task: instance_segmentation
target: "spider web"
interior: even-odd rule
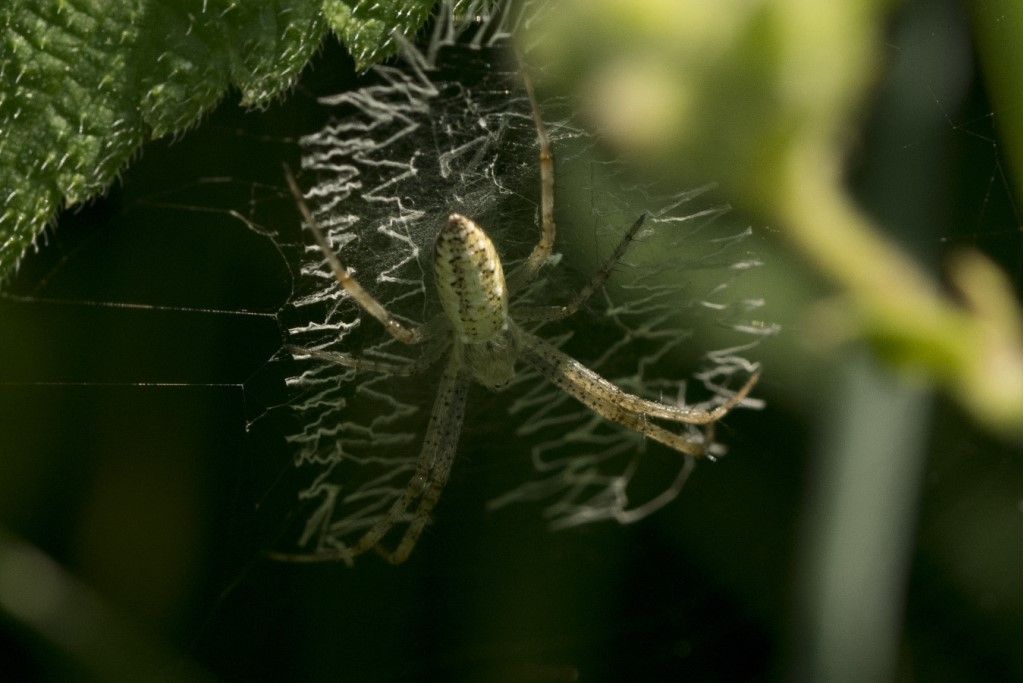
[[[254,370],[273,357],[287,367],[276,324],[297,325],[298,313],[278,310],[293,284],[274,255],[278,246],[296,263],[301,240],[295,208],[281,179],[281,158],[297,168],[298,135],[318,129],[319,118],[283,127],[274,107],[263,113],[232,114],[230,104],[173,145],[150,145],[108,200],[66,214],[0,295],[0,448],[8,475],[3,497],[8,527],[60,553],[67,545],[106,554],[115,590],[133,586],[159,597],[144,561],[150,553],[192,590],[203,583],[181,569],[181,553],[208,554],[216,565],[237,539],[241,519],[262,499],[244,487],[266,464],[262,438],[292,432],[254,417]],[[521,600],[536,622],[507,621],[516,661],[550,663],[552,629],[575,633],[564,658],[578,658],[580,642],[603,654],[615,642],[623,677],[635,676],[636,661],[680,661],[678,633],[689,632],[687,652],[732,652],[739,639],[757,653],[789,627],[792,566],[794,492],[807,478],[803,440],[820,432],[817,375],[793,380],[773,357],[765,374],[777,396],[755,429],[739,430],[744,414],[725,419],[719,439],[733,451],[726,467],[701,467],[681,499],[650,521],[626,561],[645,569],[631,594],[599,570],[622,563],[622,554],[602,554],[594,533],[576,535],[583,558],[595,560],[582,585],[572,538],[562,535],[553,554],[501,536],[479,507],[458,507],[460,492],[498,469],[483,458],[490,441],[528,431],[504,449],[520,459],[522,487],[509,494],[504,482],[485,491],[501,506],[495,518],[537,520],[539,500],[553,523],[607,518],[624,482],[632,505],[642,506],[673,486],[683,463],[674,454],[638,439],[616,455],[609,448],[636,438],[600,423],[529,375],[498,396],[474,386],[470,413],[451,484],[437,509],[436,536],[417,550],[431,552],[449,529],[480,526],[492,549],[505,541],[548,589]],[[1020,286],[1020,215],[1016,189],[1004,171],[995,126],[1021,112],[995,109],[951,45],[969,51],[964,22],[937,22],[929,30],[891,36],[890,54],[906,63],[892,99],[908,120],[881,114],[862,162],[879,162],[863,175],[890,231],[907,223],[907,205],[925,214],[905,239],[929,252],[975,245],[1000,261]],[[713,242],[745,231],[733,213],[684,222],[656,223],[586,310],[561,326],[544,326],[537,332],[626,387],[643,356],[646,395],[672,401],[683,377],[690,402],[707,398],[694,374],[717,367],[702,352],[730,346],[707,337],[761,316],[744,310],[744,289],[770,293],[773,307],[821,294],[765,245],[755,244],[768,265],[761,271],[732,271],[760,237]],[[936,433],[925,485],[920,563],[906,632],[915,668],[1015,671],[1020,587],[1000,553],[1019,539],[1019,449],[980,438],[955,411],[945,410]],[[318,605],[334,620],[301,629],[279,597],[298,595],[275,574],[260,584],[231,565],[230,585],[252,583],[232,634],[261,622],[291,637],[236,661],[255,667],[282,666],[281,648],[315,654],[330,676],[380,677],[382,660],[408,676],[409,652],[395,646],[382,626],[362,640],[348,636],[366,624],[351,614],[391,615],[390,629],[422,644],[421,632],[488,638],[503,586],[514,568],[501,553],[479,557],[470,538],[467,554],[443,546],[425,567],[449,577],[449,594],[432,582],[413,600],[391,573],[296,572],[306,605]],[[546,286],[530,293],[539,303],[565,301],[641,212],[660,208],[653,191],[629,188],[628,175],[588,154],[588,140],[577,138],[558,102],[543,102],[545,114],[557,134],[559,263],[545,268]],[[675,317],[660,326],[684,339],[660,358],[638,339],[614,346],[645,319],[632,302],[632,282],[660,265],[676,292]],[[521,170],[500,180],[522,192],[523,215],[485,224],[509,260],[526,252],[536,236],[536,160],[531,131],[523,131]],[[432,388],[379,377],[379,390],[414,411],[401,419],[410,441],[377,450],[397,460],[414,457]],[[283,508],[300,519],[273,547],[292,549],[315,510],[345,515],[314,496],[298,511],[291,480],[279,485]],[[676,578],[652,592],[648,579],[683,573],[689,563],[701,568],[693,585],[713,602],[664,605]],[[456,595],[485,621],[467,624],[419,607],[434,595]],[[385,469],[343,462],[323,480],[346,494]],[[339,387],[353,424],[366,424],[371,407],[358,392],[363,374]],[[279,464],[307,489],[328,464],[294,466],[283,443]],[[607,619],[607,599],[584,627],[577,617],[597,594],[629,607]],[[421,303],[398,308],[418,321],[432,312],[429,270]],[[783,342],[744,352],[744,357],[784,344],[793,363],[805,363],[797,333]],[[345,337],[354,352],[375,341],[357,336],[376,328],[369,320]],[[680,217],[716,205],[706,193],[679,207]],[[767,631],[737,632],[753,609],[764,616]],[[544,407],[543,394],[561,401],[545,414],[565,421],[527,424]],[[683,552],[650,555],[663,530]],[[966,649],[953,644],[967,622],[982,636]],[[305,81],[295,96],[343,91],[347,83],[315,88]],[[451,658],[451,642],[431,650],[430,663]],[[520,653],[523,634],[539,634],[535,650]],[[368,591],[361,576],[379,574],[383,588]],[[724,586],[741,601],[738,609],[718,599]],[[945,192],[927,174],[949,177],[955,191]],[[373,264],[363,264],[366,285],[376,293]],[[705,629],[707,614],[728,615],[717,628]],[[706,308],[701,299],[729,303],[728,312]],[[787,413],[802,401],[806,410],[798,424]],[[756,657],[751,672],[778,669]],[[679,240],[679,252],[663,247],[666,236]],[[266,612],[254,617],[248,606],[263,601]],[[487,671],[508,671],[504,656]],[[756,431],[756,455],[743,446]],[[531,472],[536,458],[555,467]],[[583,440],[587,429],[610,443]],[[551,588],[588,585],[580,594]],[[494,194],[483,182],[478,201]],[[910,3],[934,14],[934,3]],[[703,513],[686,519],[687,504]],[[82,550],[67,554],[80,567]],[[260,153],[238,152],[238,141]],[[637,639],[636,623],[652,637]],[[271,225],[286,234],[265,236]],[[309,189],[314,173],[299,179]],[[446,150],[429,140],[424,149]]]
[[[489,233],[509,269],[529,252],[539,233],[537,147],[529,103],[507,45],[512,29],[530,11],[514,12],[507,6],[464,27],[443,9],[423,47],[404,45],[400,62],[374,68],[359,88],[320,100],[332,111],[332,122],[300,140],[306,199],[341,260],[389,311],[412,323],[428,321],[439,312],[432,285],[432,244],[438,228],[452,211],[470,216]],[[640,242],[617,267],[618,274],[575,321],[543,327],[541,333],[626,390],[650,398],[682,402],[704,409],[722,403],[755,367],[745,355],[776,328],[756,321],[762,301],[735,294],[733,281],[760,263],[742,250],[750,231],[721,222],[724,207],[707,207],[704,189],[659,198],[630,179],[616,163],[601,159],[593,141],[568,118],[563,102],[547,101],[542,106],[556,152],[558,245],[590,237],[593,254],[586,273],[566,273],[557,253],[541,278],[512,304],[551,304],[567,300],[640,213],[649,213]],[[401,495],[413,474],[436,381],[369,374],[315,361],[288,382],[296,394],[292,405],[302,429],[289,437],[299,466],[313,471],[313,482],[299,495],[309,506],[298,544],[312,553],[342,548],[379,520]],[[640,436],[606,423],[546,383],[537,373],[522,369],[500,398],[516,422],[524,456],[531,453],[537,478],[492,501],[495,509],[516,502],[552,499],[545,512],[557,528],[608,518],[630,523],[667,503],[678,493],[693,466],[692,460],[647,447]],[[393,341],[337,284],[317,247],[309,245],[305,250],[289,322],[290,341],[299,347],[342,352],[387,362],[411,362],[419,351]],[[693,397],[679,378],[680,356],[697,329],[717,328],[726,345],[702,355],[689,352]],[[652,460],[655,484],[636,501],[630,486]],[[583,321],[603,349],[573,343],[573,329]],[[722,454],[725,448],[715,443],[709,453]],[[705,437],[692,428],[695,441]]]

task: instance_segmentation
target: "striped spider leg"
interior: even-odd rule
[[[665,404],[631,395],[522,327],[519,323],[557,320],[573,314],[607,281],[616,263],[623,257],[644,222],[643,216],[627,232],[622,241],[588,283],[564,306],[509,310],[509,294],[534,280],[553,252],[555,236],[554,209],[554,167],[550,143],[528,74],[522,71],[538,139],[540,187],[540,237],[532,253],[506,280],[497,250],[485,231],[469,218],[452,213],[436,237],[434,253],[434,280],[443,313],[426,325],[408,326],[394,318],[378,300],[365,290],[337,258],[287,167],[285,177],[302,215],[340,286],[395,339],[405,344],[423,344],[425,349],[419,360],[404,364],[380,362],[343,353],[297,348],[290,349],[297,358],[311,358],[362,371],[407,375],[422,372],[448,352],[413,476],[390,508],[351,546],[294,559],[350,561],[372,549],[394,564],[405,561],[422,533],[448,479],[463,422],[469,385],[474,381],[490,389],[498,389],[514,378],[516,360],[521,358],[545,378],[603,418],[644,435],[684,455],[697,458],[706,455],[712,426],[747,396],[759,377],[756,373],[726,401],[711,411]],[[699,441],[657,425],[653,420],[704,426],[709,433]],[[382,544],[386,536],[402,522],[408,525],[392,551]]]

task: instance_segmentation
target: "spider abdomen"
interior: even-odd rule
[[[435,279],[440,302],[460,341],[472,344],[485,342],[493,339],[508,328],[508,293],[500,259],[492,242],[483,230],[471,220],[458,214],[452,214],[438,235],[435,245]]]

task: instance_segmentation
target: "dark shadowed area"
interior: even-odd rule
[[[796,315],[828,291],[767,226],[755,223],[751,247],[765,264],[743,287],[766,300],[763,316],[783,331],[765,343],[763,379],[755,392],[768,407],[734,412],[718,426],[728,456],[699,466],[677,500],[631,527],[605,523],[552,532],[539,505],[521,504],[489,512],[486,503],[522,482],[531,465],[505,397],[474,386],[456,464],[434,518],[409,561],[396,568],[369,554],[354,565],[274,562],[264,555],[297,527],[299,482],[285,436],[296,431],[283,382],[297,368],[282,348],[285,324],[279,314],[291,294],[303,235],[280,166],[299,167],[298,138],[324,124],[315,96],[350,89],[357,81],[348,56],[333,42],[324,47],[293,94],[263,112],[243,112],[231,97],[198,127],[177,139],[151,143],[107,197],[66,213],[0,296],[0,676],[9,680],[196,678],[205,673],[218,680],[400,680],[521,681],[810,680],[818,670],[807,651],[829,645],[809,604],[819,579],[811,553],[834,545],[837,557],[861,538],[808,541],[831,508],[822,453],[871,442],[869,430],[842,431],[855,414],[877,414],[882,422],[908,420],[909,440],[925,445],[909,462],[875,462],[866,496],[900,515],[907,532],[891,548],[905,579],[892,588],[895,677],[901,680],[1021,680],[1021,442],[989,436],[950,400],[919,386],[908,403],[884,403],[874,391],[892,378],[837,369],[859,366],[858,351],[809,349]],[[967,31],[945,25],[950,7],[911,4],[893,18],[892,45],[849,172],[852,190],[871,214],[929,268],[960,245],[976,246],[1021,284],[1020,196],[1000,154],[993,106],[976,69]],[[948,43],[949,79],[919,72],[936,30]],[[888,471],[916,467],[906,499],[886,500]],[[592,241],[562,244],[568,266],[586,270]],[[603,343],[597,331],[576,336],[577,347]],[[864,672],[878,670],[864,651]],[[837,680],[871,680],[846,672]]]

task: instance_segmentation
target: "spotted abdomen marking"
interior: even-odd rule
[[[442,307],[453,326],[456,335],[463,343],[481,343],[492,339],[507,328],[508,308],[508,294],[502,266],[495,247],[484,231],[471,220],[458,214],[452,214],[438,235],[435,245],[435,276],[437,289]]]

